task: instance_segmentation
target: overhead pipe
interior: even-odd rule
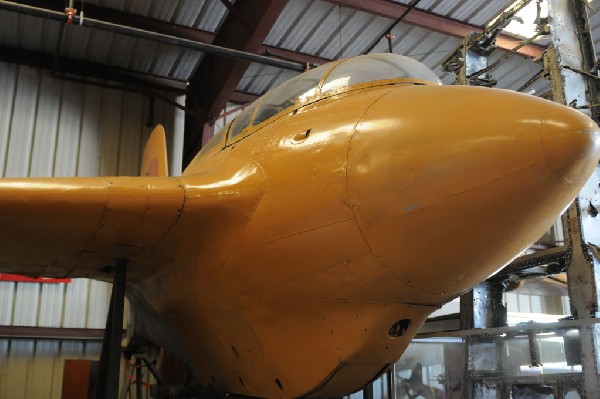
[[[85,19],[78,16],[73,16],[73,23],[109,32],[122,34],[134,37],[191,49],[206,53],[233,59],[258,63],[279,68],[300,72],[305,70],[305,64],[277,59],[214,45],[168,35],[103,21],[86,17]],[[10,1],[0,0],[0,10],[4,10],[57,21],[65,23],[65,13],[21,4]]]

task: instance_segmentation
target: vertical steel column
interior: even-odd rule
[[[473,298],[473,328],[489,328],[506,326],[507,321],[507,310],[503,303],[504,286],[501,282],[489,281],[480,284],[472,290]]]
[[[142,361],[140,358],[136,358],[135,368],[136,390],[136,399],[142,399],[142,369],[141,371],[142,365]]]
[[[373,383],[371,383],[365,387],[362,391],[363,395],[363,399],[374,399],[374,394]]]
[[[469,292],[460,297],[461,320],[461,329],[466,330],[475,328],[482,329],[505,326],[507,317],[506,308],[503,303],[504,286],[501,281],[491,281],[482,283]],[[491,377],[502,375],[502,341],[494,336],[477,337],[468,335],[465,339],[464,355],[465,369],[462,391],[462,397],[467,398],[475,397],[483,375]],[[497,386],[496,399],[504,396],[503,386]],[[479,350],[477,356],[486,359],[479,362],[474,362],[473,358],[475,350]]]
[[[127,265],[127,260],[123,259],[117,259],[111,297],[104,336],[103,340],[98,379],[96,383],[96,399],[116,399],[118,394],[120,371],[122,326],[123,320]]]
[[[485,38],[485,43],[479,43],[476,39],[478,35],[474,33],[464,39],[461,46],[455,50],[454,57],[445,61],[443,65],[444,70],[456,73],[456,85],[468,85],[492,87],[497,83],[488,73],[484,73],[480,76],[476,74],[488,67],[488,57],[495,48],[493,44],[489,44],[487,38]]]
[[[586,6],[582,0],[548,0],[553,47],[546,56],[545,65],[551,77],[554,100],[570,106],[581,106],[598,103],[598,82],[593,76],[597,76],[595,52],[589,28]],[[579,319],[587,319],[599,316],[598,311],[600,276],[600,261],[598,247],[600,243],[600,225],[596,210],[600,199],[597,190],[600,183],[600,169],[597,168],[593,175],[569,209],[568,220],[573,237],[572,260],[567,269],[569,292],[572,314]],[[600,334],[597,325],[580,327],[581,348],[585,390],[584,397],[600,397],[600,388],[598,384],[598,357]],[[585,112],[592,116],[598,122],[598,107],[590,106]]]
[[[391,399],[397,399],[396,386],[396,363],[394,363],[388,372],[389,373],[388,378],[388,389],[389,393],[388,398]]]

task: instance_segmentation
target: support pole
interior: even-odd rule
[[[127,263],[127,259],[117,259],[117,264],[115,272],[109,309],[100,360],[100,366],[98,380],[96,384],[96,399],[114,399],[118,398],[119,379],[120,375],[121,345],[122,330],[126,281]]]
[[[136,399],[142,399],[142,370],[141,372],[142,365],[142,361],[140,358],[136,358],[135,368],[136,390]]]
[[[501,356],[503,342],[496,336],[473,337],[469,336],[465,337],[464,346],[464,355],[465,373],[463,378],[462,397],[471,398],[485,396],[483,390],[490,384],[482,380],[482,375],[483,370],[488,378],[501,376],[503,372]],[[506,326],[507,316],[506,308],[503,303],[504,286],[501,281],[487,281],[479,285],[469,292],[460,297],[460,306],[461,312],[460,326],[462,330],[474,329],[485,329]],[[497,385],[497,390],[500,396],[505,391],[503,386]],[[483,362],[473,362],[474,357],[487,360]]]
[[[365,387],[362,391],[363,395],[363,399],[374,399],[374,394],[373,383],[371,383]]]
[[[394,363],[388,371],[388,390],[389,394],[388,398],[391,399],[397,399],[396,388],[396,363]]]

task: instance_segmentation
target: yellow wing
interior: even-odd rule
[[[111,275],[104,275],[101,271],[106,265],[114,265],[114,258],[133,258],[157,245],[177,220],[184,204],[184,190],[179,179],[166,177],[100,177],[96,178],[46,178],[0,179],[0,273],[24,274],[29,276],[64,277],[91,277],[109,280]]]

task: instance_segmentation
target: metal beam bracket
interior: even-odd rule
[[[513,5],[505,11],[483,31],[479,33],[473,33],[465,38],[461,44],[442,62],[442,69],[445,71],[455,73],[457,76],[456,84],[492,87],[497,83],[488,72],[495,67],[504,59],[524,46],[530,43],[534,39],[530,39],[520,43],[493,64],[488,66],[488,62],[487,58],[496,48],[496,40],[502,31],[511,21],[517,12],[518,12],[532,0],[521,0]]]

